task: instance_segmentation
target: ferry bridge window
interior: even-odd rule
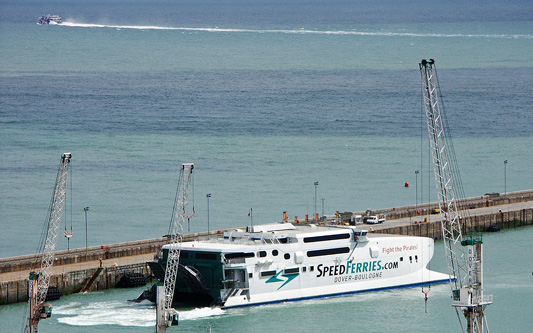
[[[290,254],[289,253],[285,253],[284,256],[284,257],[286,260],[290,259]]]
[[[278,254],[278,250],[274,249],[276,250],[272,250],[272,254],[273,256],[277,256]]]
[[[253,277],[253,273],[249,273],[249,278],[252,278]]]
[[[267,256],[267,252],[265,251],[259,251],[258,256],[261,257],[265,257]]]
[[[310,266],[310,270],[311,272],[314,271],[314,266]]]
[[[306,272],[306,268],[305,265],[302,269],[303,272]]]

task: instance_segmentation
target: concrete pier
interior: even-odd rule
[[[146,262],[151,261],[163,245],[169,242],[168,236],[160,238],[92,247],[67,251],[56,251],[50,285],[58,287],[65,294],[80,292],[98,269],[103,268],[94,280],[89,290],[92,291],[113,288],[125,273],[141,273],[148,277],[151,273]],[[497,224],[503,229],[533,225],[533,190],[509,193],[504,196],[494,193],[489,195],[461,200],[460,205],[465,208],[462,223],[465,232],[470,230],[483,231],[491,225]],[[438,207],[435,203],[423,205],[374,210],[372,214],[387,214],[387,222],[377,225],[359,225],[376,233],[398,234],[430,237],[436,239],[443,238],[438,214],[431,214],[432,210]],[[28,255],[0,259],[0,305],[28,301],[28,279],[30,271],[40,269],[40,257],[36,255]],[[184,242],[208,235],[205,233],[184,235]],[[351,212],[341,214],[342,221],[349,221]]]

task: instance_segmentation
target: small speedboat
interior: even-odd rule
[[[48,14],[39,18],[39,19],[37,22],[37,24],[41,25],[48,24],[58,24],[62,23],[62,18],[60,17],[61,16]]]

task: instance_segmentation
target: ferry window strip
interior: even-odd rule
[[[308,257],[313,257],[330,255],[346,253],[350,252],[350,248],[348,247],[343,247],[341,248],[334,248],[330,249],[318,250],[308,251],[307,254]]]
[[[318,242],[323,241],[327,241],[345,239],[351,238],[349,233],[344,233],[346,234],[336,234],[319,236],[307,237],[304,238],[304,243]]]
[[[196,259],[205,260],[216,260],[217,258],[216,254],[212,253],[204,253],[198,252],[200,253],[196,253]]]
[[[267,256],[267,252],[265,251],[259,251],[258,255],[260,256],[258,257],[265,257]]]
[[[272,271],[264,271],[260,273],[261,275],[261,277],[271,276],[276,275],[276,271],[274,270],[270,270]]]
[[[289,269],[285,269],[285,274],[299,273],[297,272],[299,272],[299,268],[287,268]]]
[[[244,258],[248,258],[255,257],[255,254],[251,252],[247,253],[241,252],[237,253],[231,253],[225,254],[225,258],[228,259]]]

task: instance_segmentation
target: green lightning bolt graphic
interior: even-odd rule
[[[294,279],[300,274],[298,273],[292,273],[288,274],[283,274],[280,276],[287,278],[283,284],[278,288],[278,290]],[[266,281],[266,283],[267,283],[281,282],[285,280],[279,278],[279,276],[283,271],[284,270],[280,270],[275,276],[273,276]]]

